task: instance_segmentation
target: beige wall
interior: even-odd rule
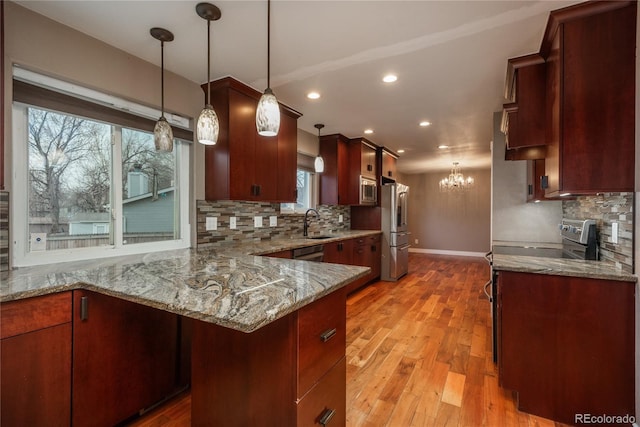
[[[409,230],[412,234],[410,240],[413,250],[424,250],[485,253],[490,250],[490,204],[491,174],[489,169],[463,170],[464,176],[472,176],[475,180],[475,188],[460,194],[440,193],[438,183],[448,172],[402,175],[402,183],[410,186],[409,209]],[[414,243],[417,238],[419,243]]]
[[[11,2],[5,2],[5,67],[4,71],[5,85],[5,119],[3,129],[5,137],[5,179],[7,190],[11,191],[13,187],[11,176],[12,141],[11,120],[12,85],[12,65],[17,64],[25,68],[155,108],[160,108],[160,72],[159,67],[31,11]],[[197,117],[204,103],[204,95],[198,84],[169,72],[165,72],[165,110],[192,118]],[[191,160],[192,164],[197,159],[192,175],[191,188],[192,223],[195,223],[195,197],[204,193],[203,184],[203,147],[195,144]],[[160,54],[160,44],[148,34],[148,29],[143,28],[141,36],[149,38],[149,45]],[[165,49],[165,64],[169,65],[171,61],[170,49]]]
[[[556,244],[561,244],[561,238],[557,228],[562,218],[562,203],[558,201],[546,201],[539,203],[526,203],[527,190],[526,161],[505,161],[505,142],[504,135],[500,130],[501,112],[494,113],[494,136],[492,154],[492,238],[493,243],[507,242]]]

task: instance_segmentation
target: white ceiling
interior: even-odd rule
[[[325,123],[322,134],[341,133],[349,137],[362,136],[394,150],[404,149],[398,165],[401,172],[410,173],[448,169],[455,160],[464,168],[490,166],[490,142],[492,138],[492,113],[501,109],[507,58],[538,52],[549,11],[578,2],[572,1],[274,1],[271,6],[271,86],[280,101],[303,113],[297,126],[315,135],[314,123]],[[171,71],[200,84],[206,80],[206,22],[195,13],[196,1],[99,1],[28,1],[17,3],[155,64],[160,63],[158,42],[148,34],[151,27],[163,27],[175,33],[175,41],[165,44],[165,67]],[[230,75],[262,91],[266,87],[267,1],[211,1],[222,10],[222,19],[212,23],[212,79]],[[399,81],[385,85],[380,79],[388,72],[396,73]],[[309,90],[321,92],[321,98],[314,101],[305,98]],[[433,123],[429,128],[417,126],[422,119]],[[375,129],[372,135],[363,135],[365,128]],[[451,149],[439,150],[437,145],[449,145]]]

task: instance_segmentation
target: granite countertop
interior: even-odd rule
[[[637,277],[618,268],[614,264],[601,261],[596,261],[530,256],[493,254],[493,269],[496,270],[567,276],[601,279],[618,281],[637,282]]]
[[[341,240],[379,234],[379,231],[351,231],[334,235],[329,239],[284,239],[237,244],[208,250],[183,249],[128,256],[122,256],[31,267],[0,273],[0,303],[68,290],[83,289],[94,291],[244,332],[251,332],[324,296],[367,274],[371,269],[363,267],[256,256],[273,252]]]

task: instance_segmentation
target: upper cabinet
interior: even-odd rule
[[[324,172],[320,174],[320,186],[319,203],[326,205],[347,205],[352,204],[350,192],[350,177],[349,150],[350,140],[341,134],[333,134],[321,136],[319,142],[319,153],[324,160],[325,167]],[[355,199],[358,196],[356,187]]]
[[[257,134],[255,122],[255,113],[261,93],[230,77],[211,82],[211,102],[218,116],[220,124],[220,131],[217,144],[205,147],[205,195],[207,200],[238,200],[280,202],[292,202],[296,200],[296,180],[297,120],[301,114],[280,104],[281,120],[279,134],[275,137],[264,137]],[[203,90],[207,91],[207,84],[202,84]]]
[[[601,192],[625,192],[634,190],[635,85],[636,6],[636,2],[617,1],[613,2],[589,2],[551,12],[540,52],[546,62],[546,133],[547,151],[545,166],[548,183],[546,196],[570,194],[591,194]]]
[[[349,147],[350,147],[350,170],[354,176],[356,174],[352,172],[359,171],[358,175],[373,179],[377,179],[377,167],[376,156],[377,146],[371,142],[364,138],[356,138],[351,140]]]
[[[398,156],[394,153],[385,147],[381,147],[378,149],[379,157],[379,169],[381,178],[381,183],[397,180],[397,162]]]
[[[506,117],[503,121],[507,144],[507,149],[517,149],[525,147],[545,146],[545,87],[546,71],[544,59],[538,54],[534,54],[521,57],[509,59],[505,96],[514,103],[504,105],[504,113]]]

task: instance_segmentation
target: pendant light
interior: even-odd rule
[[[324,161],[322,157],[318,154],[314,162],[314,168],[316,173],[320,173],[324,172]],[[324,126],[324,124],[315,124],[314,127],[318,129],[318,135],[319,145],[320,143],[320,131]]]
[[[206,3],[199,3],[196,7],[196,11],[199,16],[207,21],[207,83],[206,104],[198,119],[196,129],[197,139],[201,144],[208,145],[215,145],[217,141],[219,133],[219,122],[218,117],[210,102],[210,25],[212,20],[215,21],[221,18],[221,12],[219,8],[212,4]]]
[[[161,42],[161,115],[154,128],[154,140],[156,151],[170,152],[173,151],[173,136],[171,127],[164,116],[164,43],[169,42],[174,40],[174,35],[169,31],[162,28],[155,27],[150,30],[150,33],[153,37]]]
[[[256,125],[258,133],[263,136],[277,136],[280,124],[280,111],[278,102],[270,86],[270,5],[271,1],[267,0],[268,11],[267,16],[267,27],[268,31],[267,44],[267,87],[264,92],[259,101],[256,113]]]

